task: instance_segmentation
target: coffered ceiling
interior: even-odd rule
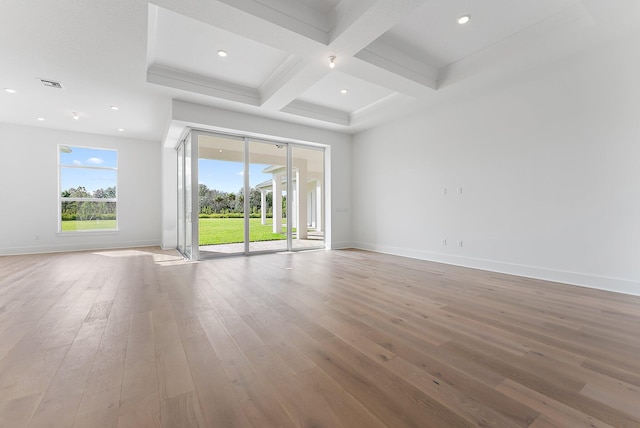
[[[638,0],[287,0],[119,0],[87,2],[72,0],[4,0],[0,17],[0,86],[17,92],[0,94],[0,121],[100,133],[159,139],[165,128],[172,98],[347,132],[356,132],[421,106],[444,99],[456,87],[463,87],[481,76],[519,73],[530,67],[570,55],[603,40],[640,28]],[[43,88],[38,78],[61,81],[63,89]],[[471,16],[467,24],[456,22],[463,15]],[[334,57],[335,68],[329,68],[330,57]],[[115,112],[109,108],[112,104],[121,107]],[[75,111],[80,119],[70,119]],[[37,116],[47,120],[35,122]]]

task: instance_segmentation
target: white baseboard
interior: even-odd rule
[[[145,240],[141,241],[135,241],[119,242],[106,244],[98,242],[77,243],[60,245],[62,244],[35,246],[16,247],[4,248],[0,248],[0,255],[15,255],[36,254],[60,252],[80,251],[91,250],[102,250],[126,248],[143,247],[160,246],[160,242],[155,240]]]
[[[562,283],[609,291],[626,294],[640,296],[640,282],[631,280],[573,272],[503,262],[483,259],[465,257],[397,247],[368,243],[354,243],[353,248],[418,259],[453,265],[478,269]]]
[[[343,242],[332,242],[331,245],[331,249],[340,249],[355,248],[353,245],[353,244],[354,243],[345,241]]]

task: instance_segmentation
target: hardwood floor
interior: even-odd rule
[[[372,428],[385,427],[640,427],[640,298],[625,295],[354,250],[326,251],[219,259],[200,263],[185,263],[173,253],[151,248],[142,249],[0,257],[0,427],[341,427]]]

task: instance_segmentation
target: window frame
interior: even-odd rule
[[[119,167],[119,153],[117,149],[110,148],[86,146],[67,144],[57,144],[58,181],[57,228],[58,228],[57,235],[93,234],[113,234],[119,232],[119,206],[118,202],[119,184]],[[66,197],[62,197],[62,175],[63,169],[83,169],[92,170],[115,171],[115,185],[116,187],[115,198],[88,198]],[[109,229],[75,230],[62,230],[62,202],[111,202],[115,203],[115,228]],[[107,151],[115,152],[115,167],[81,165],[61,164],[61,147]]]

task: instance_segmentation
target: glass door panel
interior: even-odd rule
[[[324,150],[320,149],[297,146],[291,146],[292,162],[291,181],[292,179],[291,218],[293,228],[292,243],[293,249],[324,248],[324,219],[325,215],[324,180]]]
[[[185,253],[185,202],[184,179],[184,144],[182,141],[177,149],[177,187],[178,191],[177,206],[177,248],[180,253],[184,255]]]
[[[286,214],[287,192],[287,145],[249,140],[249,208],[250,212],[249,221],[249,252],[276,251],[284,251],[288,250],[287,241],[287,221]]]
[[[192,187],[192,178],[193,180],[192,169],[192,133],[190,133],[184,141],[184,182],[185,204],[184,209],[185,223],[185,249],[184,254],[188,259],[195,260],[197,255],[194,254],[193,249],[193,227],[192,216],[193,210]]]
[[[199,199],[199,249],[201,258],[221,256],[232,254],[241,254],[245,253],[244,198],[244,142],[242,138],[203,132],[198,134],[198,191],[197,195]]]

